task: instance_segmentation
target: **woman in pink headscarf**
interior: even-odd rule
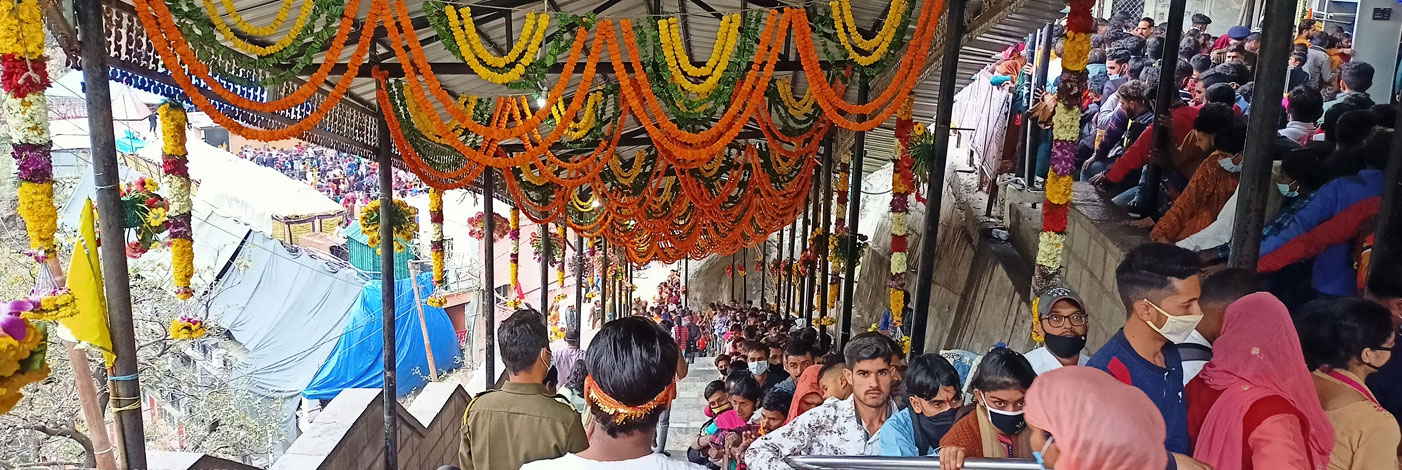
[[[1048,372],[1038,377],[1027,391],[1025,413],[1027,423],[1032,427],[1031,445],[1043,467],[1059,470],[1138,470],[1167,468],[1168,453],[1162,445],[1166,435],[1165,423],[1153,402],[1139,389],[1124,384],[1102,371],[1084,366],[1068,366]]]
[[[1218,470],[1271,469],[1322,470],[1328,465],[1334,439],[1334,431],[1319,401],[1294,325],[1287,309],[1277,298],[1268,293],[1254,293],[1235,301],[1225,311],[1222,334],[1213,344],[1213,358],[1185,390],[1189,405],[1189,429],[1195,443],[1194,457],[1212,465]]]

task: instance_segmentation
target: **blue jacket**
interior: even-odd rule
[[[876,435],[878,451],[880,456],[917,456],[913,425],[910,408],[908,407],[890,415]],[[934,446],[925,456],[934,456],[938,455],[939,446]]]
[[[1319,189],[1314,196],[1295,216],[1294,220],[1274,235],[1264,239],[1260,250],[1263,257],[1295,238],[1307,232],[1358,202],[1369,197],[1380,195],[1383,189],[1383,175],[1380,169],[1365,169],[1355,176],[1335,179]],[[1314,260],[1312,283],[1317,292],[1335,296],[1352,296],[1357,295],[1356,274],[1350,248],[1346,242],[1332,245]]]

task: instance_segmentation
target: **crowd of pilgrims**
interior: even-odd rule
[[[1253,110],[1275,105],[1284,111],[1274,141],[1266,142],[1275,184],[1268,193],[1259,272],[1268,276],[1268,288],[1292,309],[1314,298],[1356,296],[1362,288],[1359,265],[1366,268],[1383,187],[1383,174],[1397,116],[1388,84],[1374,84],[1374,66],[1354,58],[1351,35],[1336,27],[1322,29],[1313,19],[1300,22],[1291,52],[1288,88],[1280,102],[1252,103],[1255,70],[1262,35],[1244,26],[1234,26],[1218,38],[1206,33],[1212,19],[1194,14],[1175,51],[1163,38],[1169,25],[1121,14],[1098,22],[1098,33],[1091,37],[1080,134],[1072,177],[1087,182],[1133,217],[1131,224],[1148,230],[1153,241],[1173,244],[1196,252],[1204,264],[1222,263],[1228,258],[1247,141],[1246,123]],[[1031,105],[1026,111],[1041,127],[1033,188],[1041,188],[1051,160],[1051,111],[1056,105],[1063,43],[1054,42],[1045,83],[1031,83],[1037,52],[1013,45],[990,70],[992,83],[1013,92],[1015,106]],[[1157,104],[1154,94],[1161,79],[1170,81],[1178,93]],[[1155,148],[1156,121],[1171,131],[1168,150]],[[1015,158],[1016,146],[1008,146],[1007,166]]]
[[[361,207],[379,196],[378,163],[326,148],[299,143],[291,147],[281,148],[264,147],[260,149],[245,145],[238,153],[239,157],[265,167],[275,169],[291,179],[304,182],[345,208],[347,220],[353,220]],[[403,197],[426,190],[417,178],[409,172],[395,168],[392,175],[396,197]]]
[[[963,469],[967,459],[1034,459],[1042,468],[1063,470],[1170,469],[1397,469],[1401,434],[1396,413],[1402,412],[1402,364],[1390,361],[1402,315],[1402,264],[1380,265],[1362,296],[1316,299],[1291,309],[1263,287],[1263,279],[1252,271],[1233,268],[1204,270],[1195,252],[1169,244],[1148,243],[1129,250],[1113,273],[1124,312],[1091,312],[1075,291],[1061,286],[1041,294],[1037,329],[1045,344],[1024,354],[1000,345],[980,355],[956,349],[907,357],[897,342],[881,331],[862,332],[836,348],[831,336],[790,317],[745,304],[711,304],[699,313],[678,307],[659,323],[656,308],[605,323],[585,351],[572,331],[561,344],[550,344],[541,314],[519,310],[501,323],[497,337],[508,381],[474,399],[465,412],[459,463],[461,469],[790,469],[785,459],[794,456],[929,456],[946,469]],[[707,419],[682,456],[664,452],[671,407],[702,408]],[[690,374],[712,375],[697,403],[675,401],[677,382]],[[1125,318],[1123,327],[1088,356],[1087,343],[1091,323],[1105,324],[1104,317]],[[714,363],[692,365],[692,355],[714,355]]]

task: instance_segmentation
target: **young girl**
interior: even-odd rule
[[[1021,354],[1005,348],[995,348],[983,358],[972,380],[973,397],[978,403],[965,407],[963,414],[941,439],[940,461],[942,469],[957,470],[962,469],[965,456],[988,458],[1033,458],[1029,442],[1030,434],[1026,428],[1023,413],[1026,392],[1037,375],[1029,363]]]

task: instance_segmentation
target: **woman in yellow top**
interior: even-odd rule
[[[1328,467],[1332,470],[1398,469],[1398,446],[1402,436],[1397,420],[1380,406],[1373,394],[1364,384],[1366,378],[1390,360],[1396,339],[1390,313],[1386,308],[1369,301],[1353,298],[1343,298],[1306,304],[1295,321],[1307,365],[1314,370],[1313,379],[1320,402],[1334,429],[1334,443]]]

